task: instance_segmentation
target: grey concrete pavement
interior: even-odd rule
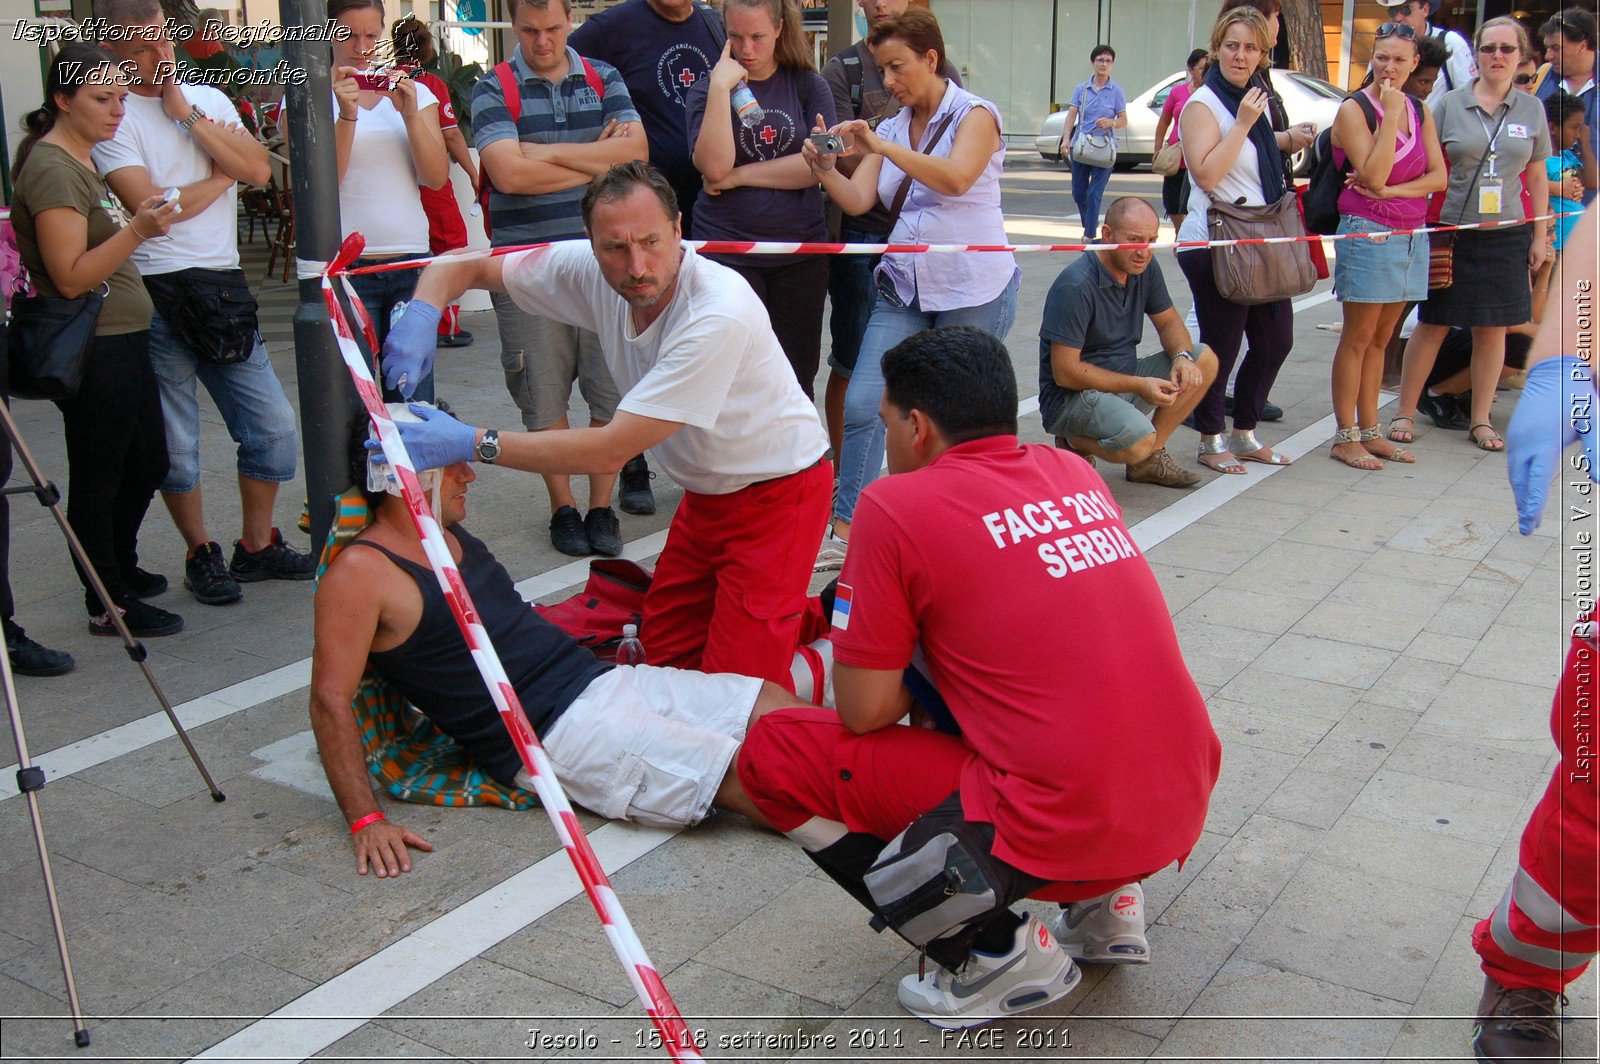
[[[1472,449],[1461,434],[1419,426],[1416,464],[1363,473],[1326,460],[1327,378],[1338,306],[1313,294],[1297,314],[1296,345],[1272,395],[1288,415],[1260,435],[1307,449],[1291,468],[1208,480],[1194,495],[1126,482],[1100,465],[1155,569],[1224,746],[1223,773],[1195,854],[1147,882],[1152,963],[1136,969],[1086,965],[1083,986],[1057,1007],[957,1039],[904,1015],[893,985],[916,961],[898,939],[871,934],[856,906],[787,842],[728,815],[676,836],[608,825],[596,843],[630,858],[612,874],[618,893],[679,1004],[714,1058],[1232,1060],[1463,1059],[1481,981],[1469,935],[1509,883],[1522,827],[1554,764],[1547,721],[1577,580],[1571,559],[1580,527],[1557,508],[1536,536],[1518,537],[1502,457]],[[398,882],[357,878],[346,826],[323,789],[308,737],[303,663],[310,651],[310,585],[256,584],[238,606],[202,607],[180,590],[182,544],[157,504],[141,537],[143,564],[174,579],[161,604],[187,617],[184,634],[149,642],[155,671],[184,716],[229,801],[211,803],[169,731],[135,734],[156,707],[115,641],[90,637],[64,545],[38,506],[13,499],[13,582],[29,633],[79,656],[72,675],[17,683],[30,745],[54,770],[41,799],[93,1047],[74,1051],[24,803],[0,791],[0,1057],[184,1059],[209,1049],[243,1058],[662,1059],[542,814],[382,805],[438,846]],[[561,569],[544,530],[549,508],[534,477],[486,468],[472,494],[469,523],[519,579]],[[467,421],[512,425],[488,313],[465,318],[478,343],[440,356],[439,391]],[[1045,290],[1068,256],[1028,255],[1012,351],[1024,396],[1036,392],[1038,324]],[[238,533],[230,443],[208,403],[203,450],[212,534],[226,544]],[[1015,238],[1056,239],[1047,217],[1072,212],[1063,181],[1021,159],[1008,190],[1034,183]],[[48,471],[66,481],[58,415],[47,404],[18,403],[18,421]],[[1572,987],[1566,1059],[1596,1059],[1594,973]],[[662,530],[679,491],[660,478],[660,516],[622,519],[630,542]],[[281,378],[294,381],[282,318],[268,332]],[[279,498],[278,524],[290,530],[302,504],[298,484]],[[1136,743],[1092,753],[1140,771]],[[343,1021],[260,1024],[283,1008]],[[1195,434],[1179,429],[1172,452],[1193,465]],[[493,891],[547,859],[508,899]],[[1177,300],[1188,300],[1170,255],[1161,256]],[[1036,413],[1021,418],[1024,439],[1045,440]],[[1517,393],[1504,392],[1494,414],[1504,426]],[[270,285],[264,302],[282,317],[283,288]]]

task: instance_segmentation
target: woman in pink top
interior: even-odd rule
[[[1179,139],[1179,116],[1192,93],[1202,85],[1210,62],[1208,50],[1201,48],[1191,51],[1186,65],[1187,79],[1175,84],[1169,92],[1162,106],[1154,139],[1158,147],[1176,144]],[[1186,165],[1180,158],[1180,169],[1174,174],[1164,177],[1162,188],[1163,206],[1173,226],[1174,234],[1180,228],[1187,213],[1190,183]]]
[[[1419,60],[1415,37],[1411,27],[1392,22],[1380,26],[1375,42],[1372,83],[1347,99],[1338,110],[1331,137],[1336,165],[1350,164],[1347,186],[1338,201],[1340,220],[1337,233],[1385,233],[1424,226],[1429,195],[1445,187],[1448,174],[1430,111],[1400,90]],[[1378,404],[1386,344],[1407,302],[1427,298],[1429,242],[1426,233],[1341,241],[1337,245],[1335,292],[1343,307],[1343,324],[1331,371],[1333,406],[1338,427],[1330,457],[1363,471],[1381,469],[1384,461],[1414,462],[1413,456],[1382,437],[1378,427]]]

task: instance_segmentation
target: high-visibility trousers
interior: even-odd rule
[[[1536,988],[1559,993],[1582,974],[1600,947],[1600,766],[1596,760],[1596,674],[1600,653],[1592,619],[1577,627],[1552,709],[1551,728],[1562,759],[1522,835],[1519,864],[1508,889],[1492,915],[1475,926],[1472,940],[1486,974],[1507,989]]]

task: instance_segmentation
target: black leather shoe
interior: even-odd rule
[[[70,654],[45,647],[29,637],[21,627],[8,620],[4,624],[7,652],[14,674],[33,677],[48,677],[64,674],[75,667],[75,660]]]
[[[649,482],[655,475],[649,470],[645,457],[641,454],[633,458],[622,467],[619,478],[619,506],[625,512],[636,515],[647,515],[656,513],[656,505]]]
[[[1418,399],[1417,407],[1418,413],[1427,415],[1438,428],[1451,430],[1464,431],[1469,427],[1470,419],[1459,396],[1443,394],[1430,394],[1425,391]]]
[[[1268,400],[1263,406],[1262,413],[1259,420],[1263,422],[1280,422],[1284,416],[1283,409]],[[1224,415],[1228,417],[1232,416],[1234,412],[1234,396],[1224,394]],[[1189,420],[1185,420],[1185,424],[1193,427]]]
[[[584,518],[583,528],[590,546],[594,552],[609,557],[615,557],[621,554],[624,545],[620,533],[620,522],[614,511],[610,507],[592,508]]]
[[[549,526],[552,545],[561,553],[577,557],[587,556],[592,553],[591,544],[585,530],[584,519],[573,506],[562,506],[553,513]]]
[[[469,346],[475,341],[472,333],[462,330],[451,335],[438,337],[436,346],[444,348],[460,348]]]

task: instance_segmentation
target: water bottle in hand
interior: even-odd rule
[[[731,104],[740,122],[747,128],[754,128],[764,121],[764,111],[746,83],[742,81],[733,88],[731,95]]]
[[[616,663],[620,665],[646,665],[645,650],[639,638],[637,626],[633,624],[625,624],[623,628],[623,636],[616,655]]]

